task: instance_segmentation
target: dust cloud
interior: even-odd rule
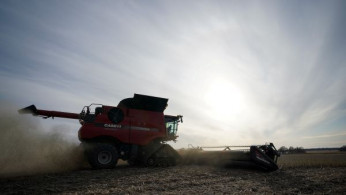
[[[17,113],[18,108],[6,105],[5,109],[2,102],[1,104],[2,108],[0,115],[0,178],[18,176],[60,172],[74,170],[79,168],[84,164],[83,153],[78,143],[74,143],[68,140],[58,131],[46,131],[29,116],[24,116]]]

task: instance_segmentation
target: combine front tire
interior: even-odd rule
[[[116,166],[118,159],[118,154],[116,149],[114,145],[108,144],[103,144],[99,143],[101,144],[95,144],[87,151],[86,152],[88,160],[91,166],[96,169],[104,169],[113,168]]]

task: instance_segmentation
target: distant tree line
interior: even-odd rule
[[[339,151],[344,151],[345,153],[346,149],[346,145],[342,145],[344,146],[340,147]]]
[[[284,146],[282,146],[277,150],[282,154],[291,154],[302,153],[306,153],[305,149],[302,147],[295,147],[291,146],[288,148]]]
[[[284,146],[282,146],[277,150],[282,154],[289,154],[302,153],[306,153],[306,151],[307,150],[309,151],[312,150],[338,150],[338,148],[320,148],[306,149],[306,150],[303,147],[295,147],[291,146],[288,148]],[[346,145],[343,145],[343,146],[339,148],[339,152],[340,151],[346,152]]]

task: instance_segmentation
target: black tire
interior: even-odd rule
[[[116,166],[118,159],[118,154],[116,149],[114,145],[108,144],[104,144],[100,143],[98,144],[93,144],[86,152],[88,160],[91,166],[95,169],[106,169],[113,168]]]
[[[155,167],[157,164],[157,162],[155,158],[153,157],[149,157],[146,161],[145,165],[148,167]]]

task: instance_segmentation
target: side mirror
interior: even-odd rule
[[[181,123],[183,123],[183,116],[182,115],[178,115],[179,118]]]

